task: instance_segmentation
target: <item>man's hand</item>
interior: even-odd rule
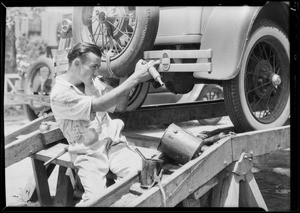
[[[141,59],[137,62],[134,73],[133,72],[132,77],[134,77],[138,79],[138,82],[144,82],[150,80],[152,77],[148,71],[149,68],[152,67],[156,66],[161,63],[160,62],[159,60],[153,61],[155,60],[151,60],[148,62],[145,61]]]

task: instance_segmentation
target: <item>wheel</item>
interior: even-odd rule
[[[289,41],[283,31],[274,23],[268,20],[264,20],[255,24],[243,56],[241,66],[239,73],[235,78],[228,81],[224,81],[224,99],[226,108],[231,120],[236,128],[241,131],[247,131],[263,129],[281,126],[286,122],[290,114],[290,96]]]
[[[74,43],[81,42],[83,41],[97,44],[102,50],[102,65],[100,69],[101,74],[106,72],[107,76],[116,78],[130,75],[134,70],[136,62],[143,57],[143,52],[151,49],[157,34],[159,15],[159,7],[75,7],[73,13],[78,15],[73,16],[73,31]],[[129,99],[127,111],[130,111],[136,109],[142,105],[147,95],[149,88],[149,83],[142,83],[132,90],[129,95]],[[110,69],[109,70],[107,60],[109,60]]]
[[[54,82],[53,73],[54,73],[54,69],[53,64],[51,59],[41,57],[43,58],[39,58],[32,66],[31,65],[27,71],[25,79],[25,86],[24,90],[25,94],[30,95],[38,94],[49,95],[51,89]],[[24,105],[24,111],[29,120],[33,120],[41,116],[43,112],[46,113],[52,112],[50,106],[47,106],[33,102],[29,105]]]
[[[150,87],[150,83],[149,82],[145,82],[138,85],[134,88],[132,90],[129,94],[129,98],[128,102],[127,111],[132,111],[141,107],[144,102],[146,98]]]
[[[219,100],[224,98],[223,91],[222,87],[218,85],[214,84],[207,84],[209,85],[205,85],[201,91],[197,101],[206,101],[215,100]],[[214,125],[218,123],[222,118],[223,117],[215,117],[217,118],[202,119],[198,120],[200,124],[205,125]]]
[[[133,72],[137,61],[143,57],[143,52],[151,49],[157,34],[159,15],[159,7],[74,7],[73,14],[77,14],[73,18],[73,31],[74,43],[81,42],[87,42],[94,43],[101,48],[103,57],[102,58],[102,65],[100,69],[101,73],[105,72],[107,69],[107,59],[110,59],[110,66],[111,70],[116,77],[125,77]],[[112,75],[109,72],[108,75]]]

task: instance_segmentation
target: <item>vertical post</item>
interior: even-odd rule
[[[33,167],[34,176],[36,183],[36,188],[39,202],[41,206],[51,206],[52,204],[52,199],[50,193],[49,187],[48,180],[47,172],[45,166],[43,165],[43,161],[31,158]]]
[[[37,201],[38,199],[37,193],[36,184],[34,177],[34,174],[33,176],[29,178],[27,183],[22,192],[24,192],[21,195],[23,200],[28,201]],[[56,165],[54,164],[49,164],[46,170],[47,174],[48,179],[49,178]]]
[[[183,207],[201,207],[200,204],[200,200],[198,199],[194,199],[194,197],[190,195],[191,196],[189,196],[185,199],[182,201]]]
[[[69,176],[66,175],[67,167],[59,166],[58,180],[57,183],[56,194],[54,202],[55,207],[56,206],[71,206],[72,204],[74,192],[72,184],[70,180]]]
[[[239,180],[231,171],[228,176],[227,176],[214,187],[212,191],[212,206],[215,207],[238,207],[239,203]]]
[[[240,196],[241,201],[241,205],[244,207],[260,207],[264,209],[265,211],[269,211],[268,210],[267,206],[260,191],[252,172],[249,172],[246,174],[245,181],[241,181],[241,198]]]

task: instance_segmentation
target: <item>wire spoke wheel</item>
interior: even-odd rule
[[[103,55],[104,59],[106,59],[109,53],[110,60],[114,60],[115,58],[120,56],[126,49],[129,45],[133,37],[136,26],[136,12],[135,7],[87,7],[82,9],[82,15],[83,23],[87,28],[87,32],[82,31],[83,40],[91,42],[95,44],[100,47]],[[86,30],[84,27],[82,30]]]
[[[290,114],[290,91],[289,48],[289,42],[286,35],[279,27],[269,20],[262,20],[254,25],[253,30],[244,54],[242,61],[241,69],[238,75],[233,79],[228,81],[224,81],[224,89],[225,105],[231,120],[236,127],[241,131],[248,131],[276,127],[284,125]]]
[[[206,101],[219,100],[224,98],[223,91],[222,87],[218,85],[214,84],[207,84],[209,85],[205,85],[201,91],[197,101]],[[214,125],[218,123],[222,118],[223,117],[216,117],[214,118],[202,119],[198,120],[200,124],[205,125]]]
[[[73,19],[72,23],[74,43],[81,42],[87,42],[96,44],[97,46],[101,48],[102,56],[101,60],[102,62],[100,69],[101,76],[109,78],[116,78],[116,79],[129,76],[134,71],[136,63],[143,57],[143,52],[151,49],[157,34],[159,15],[159,7],[136,7],[131,6],[127,7],[74,7],[73,14],[77,14]],[[149,83],[143,83],[139,85],[131,92],[128,104],[127,110],[133,110],[141,106],[147,95],[149,87]]]
[[[285,96],[283,88],[287,86],[289,77],[287,72],[283,72],[285,69],[283,59],[280,55],[276,46],[266,38],[265,38],[257,42],[250,54],[250,57],[248,61],[246,72],[245,87],[245,91],[248,105],[250,110],[252,114],[259,122],[264,123],[268,123],[273,122],[281,113],[284,107],[280,104],[281,100],[286,102],[287,96]]]

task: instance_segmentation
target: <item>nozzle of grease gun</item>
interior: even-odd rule
[[[161,79],[161,76],[157,70],[153,67],[149,67],[148,72],[149,70],[149,72],[152,76],[155,81],[159,82],[159,83],[163,88],[164,84]]]

